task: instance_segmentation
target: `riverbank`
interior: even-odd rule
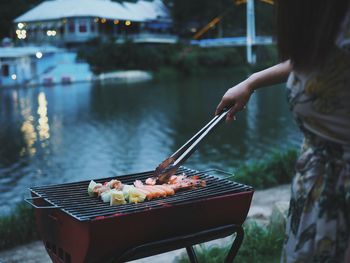
[[[93,79],[94,82],[99,82],[103,84],[108,83],[116,83],[114,82],[121,83],[133,83],[145,81],[149,81],[153,79],[153,75],[151,72],[139,70],[125,70],[123,71],[119,71],[103,73],[96,75]]]
[[[51,46],[32,46],[0,48],[0,58],[11,59],[6,76],[0,76],[0,87],[41,86],[51,86],[59,84],[68,85],[73,83],[97,81],[103,82],[113,80],[131,82],[146,81],[153,78],[153,74],[157,77],[182,76],[190,76],[204,74],[215,71],[223,71],[238,68],[247,72],[252,72],[273,65],[277,60],[275,45],[257,47],[258,63],[252,66],[245,61],[245,49],[241,47],[229,47],[201,48],[196,46],[183,44],[169,45],[146,45],[131,43],[124,44],[92,42],[82,45],[78,50],[73,50]],[[136,70],[143,74],[133,74]]]
[[[269,221],[274,210],[277,204],[282,202],[286,205],[288,204],[290,196],[290,185],[283,185],[263,190],[255,191],[252,203],[248,216],[248,220],[254,220],[264,225]],[[51,262],[41,241],[36,241],[24,245],[15,247],[11,249],[0,251],[0,263],[20,263],[24,262],[29,263],[46,263]],[[132,261],[134,263],[147,263],[151,262],[155,263],[176,262],[176,258],[178,258],[186,251],[183,249],[178,250],[143,259]],[[227,243],[227,239],[220,239],[208,244],[213,246],[213,244],[220,245]]]
[[[59,84],[66,85],[82,82],[108,82],[112,81],[121,82],[133,82],[146,81],[152,79],[153,75],[148,71],[142,70],[138,70],[136,65],[135,69],[126,69],[122,68],[118,70],[113,70],[104,72],[94,73],[89,64],[82,60],[77,58],[77,51],[51,46],[24,46],[22,47],[0,47],[0,60],[10,61],[6,64],[6,74],[0,75],[0,88],[22,87],[45,86],[51,86]]]

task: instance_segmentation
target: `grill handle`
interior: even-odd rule
[[[213,172],[217,173],[226,174],[224,175],[228,175],[230,176],[224,178],[228,179],[226,178],[231,178],[235,176],[235,174],[231,172],[226,171],[218,169],[209,169],[202,172],[208,174],[209,174]]]
[[[61,208],[61,206],[56,206],[58,205],[49,204],[52,206],[38,206],[33,203],[33,200],[42,199],[42,197],[34,197],[30,198],[24,198],[24,201],[31,205],[33,207],[37,209],[52,209]]]

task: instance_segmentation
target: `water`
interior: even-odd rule
[[[134,84],[93,85],[89,83],[83,83],[67,86],[43,87],[0,90],[0,213],[5,213],[17,202],[29,195],[28,186],[53,184],[98,178],[150,170],[179,147],[213,117],[213,113],[218,102],[225,90],[244,76],[232,74],[232,77],[227,75]],[[232,171],[240,164],[253,159],[261,158],[277,148],[282,149],[299,143],[300,135],[288,109],[283,86],[275,86],[255,93],[246,110],[238,115],[238,120],[230,124],[220,126],[200,147],[186,163],[188,167],[201,170],[216,168]]]

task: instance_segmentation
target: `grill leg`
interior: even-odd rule
[[[242,226],[236,226],[236,236],[226,258],[225,263],[231,263],[233,262],[236,255],[242,243],[244,236],[244,232]]]
[[[186,249],[189,259],[191,263],[198,263],[198,261],[194,250],[192,246],[187,246]]]

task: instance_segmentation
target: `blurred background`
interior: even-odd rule
[[[13,0],[0,2],[0,36],[2,43],[0,50],[0,200],[0,214],[7,214],[15,204],[29,194],[27,188],[31,186],[53,184],[106,177],[151,170],[177,149],[212,118],[216,107],[225,91],[254,72],[277,62],[273,23],[274,19],[273,2],[268,0],[259,1],[161,0],[118,1],[100,0]],[[237,116],[237,121],[220,127],[204,142],[195,154],[186,162],[186,166],[200,170],[219,168],[233,173],[239,166],[261,158],[275,151],[296,147],[300,141],[300,136],[288,110],[284,86],[280,85],[254,93],[246,109]]]

